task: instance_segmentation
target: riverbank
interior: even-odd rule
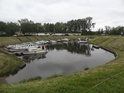
[[[101,37],[95,37],[93,41],[91,41],[92,43],[103,47],[111,50],[116,53],[117,56],[116,59],[104,65],[100,66],[96,68],[90,69],[85,71],[81,71],[71,75],[63,76],[58,77],[46,80],[33,80],[33,81],[16,84],[8,85],[1,85],[0,88],[0,92],[3,93],[42,93],[123,93],[124,89],[123,87],[124,83],[124,46],[124,38],[122,37],[115,37],[103,36]]]
[[[12,74],[16,73],[19,69],[25,66],[25,64],[22,60],[17,58],[16,56],[8,54],[9,53],[4,52],[4,51],[1,47],[0,50],[0,77],[9,75],[11,73]]]
[[[41,40],[56,40],[66,38],[73,39],[81,37],[85,37],[83,36],[22,36],[18,37],[0,37],[0,42],[1,40],[0,45],[1,46],[6,46],[4,45],[14,44],[27,42],[31,42]],[[92,37],[92,36],[91,35],[91,37]]]

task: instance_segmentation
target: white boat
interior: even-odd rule
[[[67,38],[61,40],[64,42],[68,42],[70,40]]]
[[[46,49],[45,45],[40,45],[42,46],[35,47],[33,46],[28,48],[28,50],[23,52],[24,55],[36,54],[40,54],[47,53],[47,49]]]
[[[78,41],[78,43],[82,43],[85,44],[89,42],[85,41]]]
[[[8,48],[10,52],[19,51],[25,50],[29,48],[30,47],[38,47],[38,45],[34,43],[22,43],[24,44],[19,44],[13,45],[13,46]]]
[[[9,45],[4,48],[10,49],[14,47],[14,45]]]
[[[38,54],[43,54],[48,52],[45,50],[44,51],[42,50],[40,51],[33,51],[27,52],[23,52],[23,55],[27,55]]]
[[[39,45],[47,44],[49,42],[47,41],[42,40],[40,41],[34,42]]]
[[[48,41],[51,43],[49,44],[57,44],[57,41],[53,40]]]

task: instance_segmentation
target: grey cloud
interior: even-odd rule
[[[123,25],[124,21],[123,19],[122,21],[124,14],[124,7],[122,3],[124,0],[0,0],[0,20],[5,21],[16,21],[19,19],[24,18],[28,18],[38,22],[55,22],[60,21],[65,22],[72,19],[84,18],[88,16],[92,16],[93,17],[95,22],[97,23],[96,28],[103,27],[106,25],[115,26],[119,25]]]

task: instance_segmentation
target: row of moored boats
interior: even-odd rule
[[[29,42],[20,44],[10,45],[6,46],[5,48],[9,53],[17,55],[23,55],[38,54],[47,53],[46,45],[51,44],[56,44],[60,42],[63,43],[67,43],[71,40],[67,38],[64,39],[58,40],[51,40],[47,41],[43,40],[35,42]],[[76,39],[77,41],[77,43],[85,44],[89,43],[86,41],[89,39],[81,39],[80,38]]]

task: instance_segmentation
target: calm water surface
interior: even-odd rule
[[[83,45],[82,45],[75,43],[69,43],[65,44],[61,44],[51,45],[47,46],[48,52],[49,53],[37,55],[23,56],[22,59],[26,61],[24,62],[27,62],[25,67],[19,71],[14,75],[10,75],[3,80],[5,84],[5,82],[9,84],[14,83],[21,82],[19,81],[26,80],[32,78],[39,77],[39,76],[43,78],[47,78],[58,74],[61,75],[66,75],[71,74],[75,72],[81,71],[87,68],[93,68],[99,66],[108,62],[114,59],[115,58],[113,54],[107,51],[100,48],[99,49],[93,48],[91,44]]]

